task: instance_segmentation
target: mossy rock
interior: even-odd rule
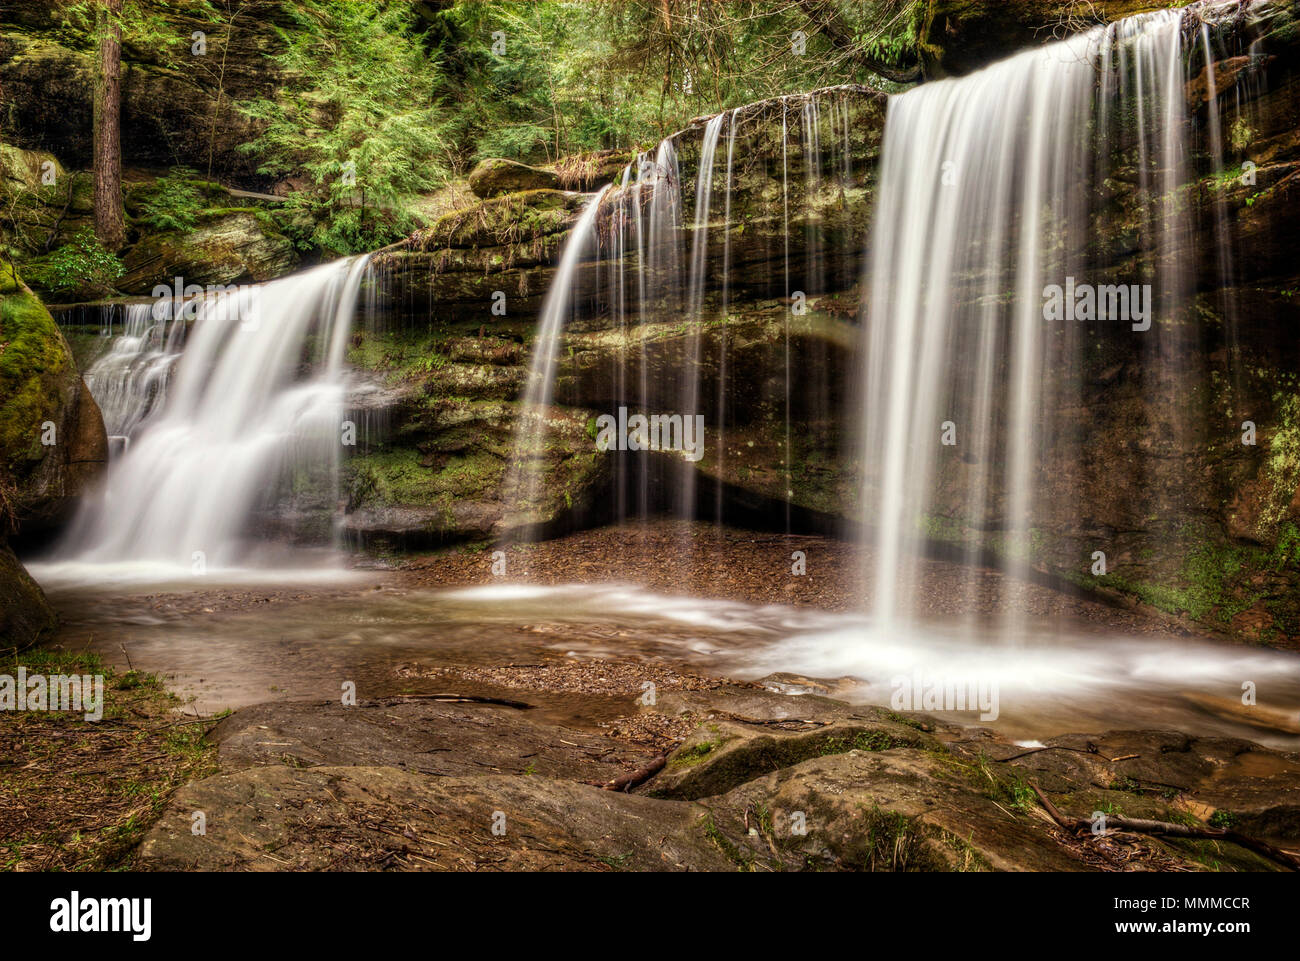
[[[12,265],[0,259],[0,483],[12,489],[13,509],[20,523],[41,525],[66,512],[72,499],[80,495],[107,462],[107,442],[100,410],[76,371],[71,351],[52,317],[37,297],[26,287]]]
[[[51,172],[56,183],[62,180],[66,173],[54,154],[40,150],[25,150],[9,144],[0,144],[0,185],[9,190],[35,190],[44,185],[42,181],[47,169]]]
[[[66,513],[72,498],[80,494],[107,462],[107,442],[99,409],[78,376],[69,348],[48,311],[24,284],[12,264],[0,258],[0,647],[25,647],[52,632],[57,621],[38,585],[31,579],[3,540],[14,525],[25,531]]]
[[[22,566],[8,546],[0,543],[0,648],[24,648],[51,634],[57,626],[57,619],[42,590]]]
[[[576,218],[585,201],[583,196],[552,189],[532,189],[491,199],[454,211],[438,219],[423,236],[424,246],[458,248],[507,248],[529,245],[545,237],[565,232]],[[502,265],[517,258],[504,251]]]
[[[0,260],[0,367],[0,455],[4,467],[20,484],[50,452],[41,442],[41,425],[46,422],[59,423],[75,378],[70,352],[55,322],[36,296],[25,287],[12,264]]]
[[[704,723],[669,756],[665,771],[648,786],[652,796],[688,800],[723,794],[742,784],[809,759],[854,751],[878,751],[904,747],[935,747],[935,738],[899,721],[875,717],[868,710],[859,717],[809,725],[789,724],[794,730],[719,720]]]
[[[9,144],[0,144],[0,203],[5,208],[6,216],[0,219],[0,244],[3,254],[21,262],[66,243],[81,229],[91,225],[93,214],[93,180],[88,174],[66,171],[54,154],[40,150],[24,150]]]
[[[212,285],[267,281],[288,273],[296,266],[298,258],[291,241],[276,230],[270,217],[262,210],[235,208],[208,212],[195,230],[148,235],[127,250],[123,260],[126,271],[118,282],[119,289],[127,293],[150,294],[155,285],[172,285],[175,277],[182,277],[186,284]]]
[[[491,158],[480,162],[470,174],[468,180],[471,189],[479,198],[492,198],[503,194],[542,189],[559,189],[561,184],[559,175],[553,171],[502,158]]]

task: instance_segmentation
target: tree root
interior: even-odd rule
[[[1122,817],[1117,815],[1106,815],[1106,826],[1118,829],[1147,835],[1219,840],[1237,844],[1293,871],[1300,871],[1300,855],[1280,849],[1263,841],[1239,833],[1233,830],[1191,826],[1172,822]],[[1073,832],[1092,830],[1092,822],[1087,819],[1067,819],[1036,785],[1033,789],[1049,815],[1061,828]]]

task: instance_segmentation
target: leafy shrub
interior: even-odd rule
[[[206,207],[202,193],[195,181],[197,172],[189,168],[174,168],[152,185],[141,191],[140,213],[137,218],[139,223],[161,231],[187,231],[193,229],[199,216]]]
[[[40,260],[31,262],[24,270],[28,280],[50,292],[76,291],[107,291],[123,272],[122,262],[99,243],[91,229],[87,227],[79,231],[71,241]]]

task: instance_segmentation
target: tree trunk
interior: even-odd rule
[[[122,0],[99,0],[97,14],[98,54],[95,82],[93,130],[94,150],[94,217],[96,237],[105,248],[111,251],[118,250],[126,243],[121,181],[120,118],[121,81],[121,20]]]

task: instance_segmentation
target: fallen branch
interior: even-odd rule
[[[1292,870],[1300,871],[1300,855],[1274,847],[1266,842],[1244,835],[1232,830],[1193,826],[1149,819],[1129,818],[1117,815],[1106,815],[1105,823],[1108,827],[1147,835],[1220,840],[1237,844]],[[1087,819],[1071,819],[1064,817],[1041,790],[1036,785],[1033,789],[1049,815],[1062,828],[1069,831],[1092,830],[1092,822]]]
[[[628,773],[607,782],[601,786],[603,790],[626,792],[648,780],[665,767],[667,755],[660,755],[644,767]]]
[[[446,702],[463,702],[487,704],[506,706],[522,710],[532,709],[533,705],[524,702],[492,697],[471,695],[453,694],[400,694],[392,696],[397,698],[419,700],[419,699]]]
[[[147,729],[153,731],[161,730],[175,727],[203,723],[210,723],[214,725],[229,716],[228,714],[215,715],[217,716],[191,718],[180,720],[159,725]]]
[[[1057,750],[1101,757],[1111,763],[1141,757],[1137,754],[1130,754],[1112,758],[1102,755],[1098,750],[1088,750],[1060,745],[1045,746],[1033,748],[1004,758],[989,758],[996,763],[1004,763],[1034,754],[1046,751]]]
[[[750,718],[726,712],[718,712],[719,716],[735,722],[755,726],[778,726],[788,724],[803,724],[821,727],[829,725],[833,722],[815,719],[795,718],[765,719]]]

